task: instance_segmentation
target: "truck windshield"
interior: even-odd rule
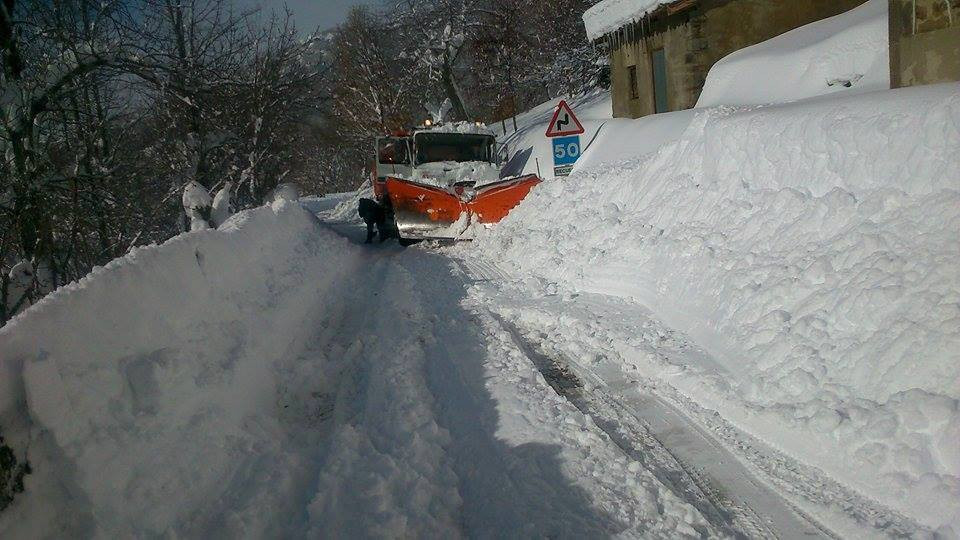
[[[417,163],[425,163],[446,161],[463,162],[475,161],[492,162],[492,155],[493,137],[485,135],[473,135],[450,133],[418,133],[415,138]]]

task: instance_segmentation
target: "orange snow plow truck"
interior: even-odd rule
[[[403,245],[426,239],[469,239],[468,227],[475,223],[492,224],[500,221],[525,198],[531,189],[542,181],[537,175],[504,176],[506,169],[501,162],[495,137],[476,124],[461,123],[448,126],[429,126],[410,132],[400,132],[376,140],[376,161],[372,174],[375,199],[384,211],[385,224]]]

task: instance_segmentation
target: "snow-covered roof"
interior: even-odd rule
[[[590,8],[584,13],[583,18],[588,38],[591,41],[598,39],[616,30],[621,27],[639,20],[662,5],[669,4],[674,0],[603,0]]]

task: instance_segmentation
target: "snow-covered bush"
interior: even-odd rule
[[[299,200],[300,194],[299,186],[293,183],[282,183],[275,188],[271,195],[270,202],[274,202],[284,200],[293,202]]]
[[[214,227],[218,227],[227,221],[232,214],[231,207],[231,190],[233,186],[233,182],[227,181],[219,191],[213,200],[211,214],[212,223]]]
[[[207,190],[202,185],[195,181],[190,181],[184,188],[182,198],[183,209],[190,221],[190,230],[194,231],[206,229],[211,227],[211,214],[213,202]]]
[[[5,294],[5,300],[4,313],[8,316],[13,316],[30,305],[32,293],[33,293],[37,282],[33,266],[30,261],[22,260],[15,264],[4,278],[4,283],[3,291]]]

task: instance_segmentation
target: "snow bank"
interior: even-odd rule
[[[358,200],[358,191],[348,191],[350,192],[330,193],[318,196],[313,195],[301,197],[299,201],[302,205],[315,214],[327,214],[338,210],[345,211],[351,209],[353,216],[343,216],[346,217],[352,217],[356,215]],[[363,183],[359,191],[363,191],[372,194],[372,190],[369,181]],[[348,206],[352,204],[352,208]]]
[[[621,27],[639,20],[662,5],[670,3],[670,1],[658,0],[603,0],[590,8],[584,13],[583,17],[588,39],[592,41],[600,38],[607,34],[612,32]]]
[[[582,167],[567,180],[543,183],[495,229],[477,236],[475,247],[520,275],[529,274],[576,289],[635,298],[709,350],[722,367],[695,366],[683,375],[669,374],[671,385],[692,390],[688,396],[717,410],[751,432],[935,528],[948,523],[960,531],[960,302],[960,152],[960,88],[950,84],[825,99],[757,109],[729,107],[699,110],[681,137],[655,154],[625,162]],[[608,143],[601,132],[597,145]]]
[[[274,205],[238,214],[221,227],[178,236],[162,245],[138,249],[49,296],[0,330],[0,425],[7,440],[21,454],[27,447],[34,472],[27,477],[26,489],[0,517],[0,537],[207,537],[212,531],[226,536],[296,536],[303,508],[283,503],[314,485],[317,477],[304,476],[306,449],[315,444],[304,424],[322,413],[322,393],[329,378],[318,361],[308,366],[299,353],[324,311],[336,313],[351,275],[363,259],[359,250],[319,225],[313,215],[296,203],[281,200]]]
[[[359,201],[362,198],[374,199],[374,193],[371,181],[365,181],[358,189],[357,191],[340,194],[335,205],[331,208],[322,209],[318,211],[313,204],[307,206],[318,215],[322,215],[324,219],[329,221],[362,223],[362,221],[358,215]]]
[[[750,105],[791,101],[838,92],[857,93],[890,88],[889,70],[888,5],[887,0],[870,0],[864,4],[848,12],[798,28],[762,43],[736,51],[718,62],[711,68],[697,106],[706,107],[721,105]]]
[[[652,115],[637,119],[626,119],[620,118],[607,120],[600,126],[598,135],[576,163],[576,170],[585,169],[600,165],[607,165],[613,162],[628,161],[657,151],[662,146],[679,138],[693,119],[695,113],[692,109]]]

